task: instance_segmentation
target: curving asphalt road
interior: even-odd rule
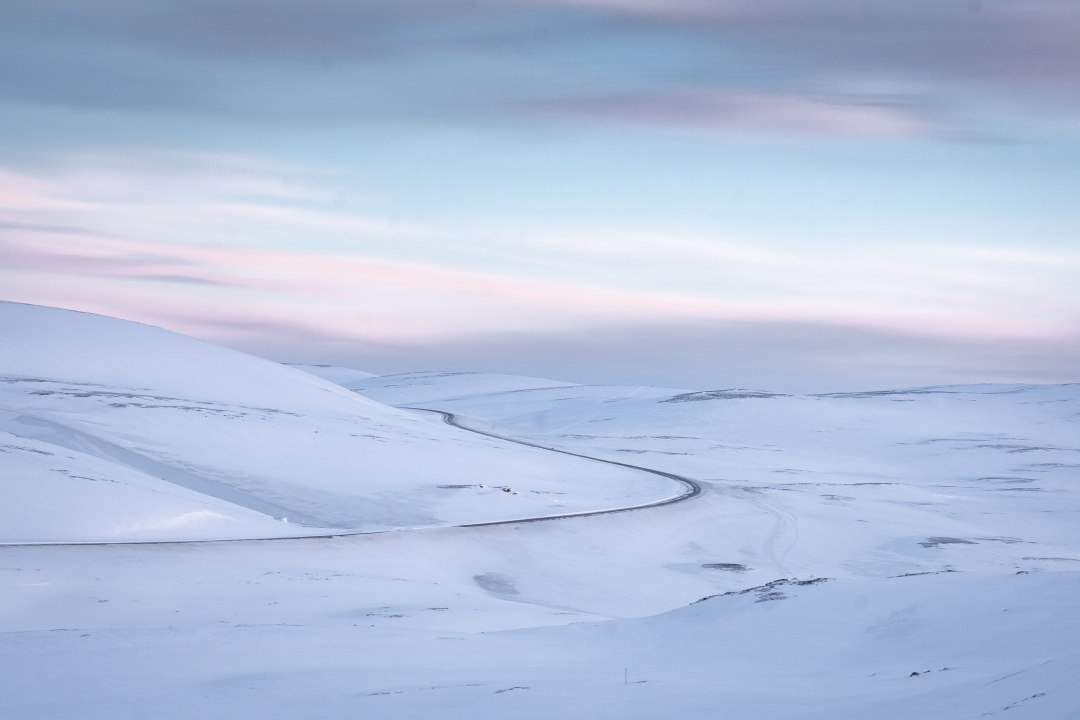
[[[513,520],[492,521],[459,525],[454,527],[475,527],[536,522],[575,517],[586,517],[624,512],[667,505],[690,499],[700,494],[702,488],[696,481],[676,474],[617,461],[604,459],[532,443],[468,427],[459,423],[452,412],[407,406],[402,409],[420,410],[440,414],[446,423],[456,428],[504,441],[593,461],[641,471],[673,480],[685,486],[685,491],[678,495],[658,501],[635,505],[602,510],[578,512]]]
[[[446,423],[458,429],[521,445],[648,473],[666,478],[682,484],[685,489],[683,493],[662,500],[629,506],[606,509],[506,520],[482,522],[440,527],[451,527],[468,528],[528,523],[611,514],[664,506],[690,499],[700,494],[701,486],[694,480],[675,474],[622,462],[595,457],[532,443],[467,427],[459,423],[453,413],[425,408],[403,406],[403,409],[416,410],[440,414]],[[169,545],[203,543],[262,542],[325,539],[390,532],[394,530],[374,531],[347,531],[324,534],[257,538],[142,541],[50,542],[26,542],[0,543],[0,547],[86,546]]]

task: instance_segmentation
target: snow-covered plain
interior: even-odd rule
[[[0,547],[0,716],[16,718],[552,718],[1080,718],[1080,494],[1080,386],[965,386],[807,397],[758,392],[581,386],[533,378],[432,372],[380,377],[321,368],[353,392],[301,372],[143,326],[63,311],[0,303],[0,368],[5,436],[0,442],[0,529],[9,541],[195,539],[329,533],[322,528],[401,528],[376,534],[231,542]],[[692,500],[622,513],[477,528],[455,525],[647,503],[679,492],[665,478],[466,432],[446,425],[433,413],[392,407],[439,409],[478,431],[687,476],[704,489]],[[534,502],[530,490],[567,493]],[[351,438],[362,427],[382,442]]]

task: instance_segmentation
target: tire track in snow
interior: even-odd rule
[[[790,574],[781,561],[794,546],[798,539],[798,529],[797,518],[789,512],[781,510],[751,496],[752,490],[735,487],[726,488],[730,496],[748,503],[773,517],[774,523],[763,545],[763,549],[777,570],[784,575]],[[776,547],[778,540],[790,532],[794,535],[787,547],[777,556]]]

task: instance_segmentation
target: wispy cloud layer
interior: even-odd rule
[[[588,114],[746,131],[934,139],[953,137],[939,130],[942,112],[952,113],[947,127],[981,137],[991,130],[972,120],[992,107],[1008,116],[1030,114],[1047,105],[1075,109],[1080,78],[1080,7],[1064,0],[884,3],[861,0],[745,2],[557,2],[509,0],[472,3],[313,0],[131,3],[111,0],[92,4],[52,0],[30,3],[9,1],[0,8],[0,34],[4,48],[0,86],[6,99],[34,103],[231,115],[285,123],[429,122],[472,125],[528,119],[530,109],[560,107]]]
[[[860,317],[835,306],[832,312],[808,310],[806,296],[760,305],[455,272],[440,268],[340,257],[314,258],[265,250],[159,247],[154,254],[142,243],[94,243],[99,256],[65,242],[40,242],[36,250],[0,242],[0,279],[12,299],[93,311],[163,326],[280,360],[330,362],[387,373],[429,368],[520,373],[584,382],[663,385],[683,388],[758,387],[791,392],[821,392],[953,382],[1073,382],[1080,352],[1080,327],[1022,322],[999,324],[991,317],[918,316],[870,312]]]
[[[221,197],[215,202],[189,187],[166,204],[153,194],[141,203],[122,185],[123,204],[111,199],[83,172],[51,180],[7,174],[0,185],[13,197],[0,221],[0,274],[9,298],[88,309],[186,329],[242,323],[288,322],[326,335],[366,342],[427,342],[463,334],[548,331],[607,323],[698,319],[716,321],[797,322],[870,328],[927,337],[1012,338],[1065,337],[1080,331],[1080,291],[1073,282],[1080,269],[1080,252],[918,243],[863,247],[791,247],[737,238],[637,231],[510,227],[481,234],[404,224],[328,210],[282,207],[270,199]],[[274,232],[321,238],[307,249],[227,240],[272,237]],[[447,242],[461,251],[433,263],[436,248]],[[501,258],[507,238],[514,238],[514,266]],[[164,241],[180,229],[204,242]],[[202,171],[193,174],[195,185],[206,186],[209,177]],[[186,186],[174,176],[166,188],[171,193]],[[116,232],[126,224],[148,235]],[[224,184],[248,188],[231,174]],[[201,326],[198,317],[214,317],[216,322]],[[220,184],[210,181],[211,193],[221,195]]]
[[[727,92],[715,89],[707,92],[674,92],[561,99],[531,103],[532,108],[563,115],[584,117],[602,121],[623,121],[663,127],[683,127],[771,136],[797,135],[897,139],[961,139],[974,137],[951,128],[929,108],[906,99],[890,99],[885,97],[771,93]]]
[[[1080,182],[1080,4],[1063,0],[483,0],[458,3],[439,0],[100,0],[0,0],[0,296],[103,312],[288,356],[288,348],[423,348],[438,352],[516,342],[584,349],[583,337],[653,337],[674,326],[787,328],[821,337],[904,338],[915,347],[1029,342],[1065,354],[1080,324],[1075,186]],[[950,363],[976,363],[977,351],[949,351]],[[798,364],[799,348],[763,343]],[[867,357],[858,342],[845,342],[851,358]],[[1005,354],[1035,367],[1034,355]],[[903,344],[881,341],[898,358]]]

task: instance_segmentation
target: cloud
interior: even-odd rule
[[[182,112],[281,123],[362,123],[401,122],[478,125],[542,119],[556,121],[570,114],[634,119],[658,126],[704,125],[723,130],[925,139],[955,139],[959,128],[975,138],[991,133],[983,116],[1042,115],[1050,109],[1075,109],[1080,78],[1080,5],[1064,0],[997,0],[972,13],[967,2],[847,0],[698,1],[604,0],[575,2],[510,0],[484,2],[299,0],[133,3],[115,0],[92,4],[45,0],[39,3],[9,2],[0,5],[0,88],[9,100],[85,107]],[[561,108],[568,113],[531,112]]]
[[[477,229],[405,223],[306,201],[326,194],[302,181],[306,171],[232,158],[173,158],[152,153],[140,160],[77,163],[70,169],[35,175],[0,172],[0,266],[7,288],[20,288],[22,299],[50,304],[85,303],[98,291],[104,306],[120,313],[150,297],[260,323],[274,317],[361,339],[444,337],[457,333],[552,330],[635,318],[705,319],[735,321],[837,323],[928,336],[1007,337],[1060,337],[1076,330],[1080,298],[1075,281],[1080,254],[1064,248],[1027,249],[1005,245],[912,242],[872,243],[782,243],[722,234],[630,231],[613,226],[587,229],[508,225]]]
[[[1069,0],[997,0],[976,3],[915,0],[899,3],[864,0],[763,0],[754,3],[741,0],[582,0],[564,4],[605,8],[646,24],[661,23],[742,43],[746,48],[824,66],[896,71],[903,74],[1006,81],[1024,79],[1048,86],[1063,82],[1075,84],[1080,78],[1080,7]]]
[[[213,245],[176,244],[75,233],[66,225],[60,233],[27,227],[0,233],[0,272],[13,299],[101,311],[150,323],[166,322],[183,306],[185,317],[249,323],[284,322],[366,342],[418,342],[486,332],[545,332],[621,322],[704,321],[834,324],[926,337],[1009,338],[1047,339],[1076,333],[1077,295],[1073,281],[1080,255],[1058,252],[987,251],[983,248],[916,246],[862,252],[787,250],[700,238],[612,234],[611,242],[637,243],[626,254],[611,254],[606,241],[576,243],[573,235],[551,238],[550,247],[565,268],[591,268],[579,276],[557,271],[534,276],[367,255]]]
[[[130,297],[173,299],[167,287],[154,290],[152,284],[198,286],[208,290],[230,291],[225,296],[194,295],[183,299],[192,316],[221,317],[246,322],[262,322],[275,317],[335,333],[371,338],[442,337],[489,328],[552,327],[582,316],[697,314],[715,312],[716,301],[644,291],[565,282],[555,279],[533,279],[405,261],[361,256],[315,254],[258,248],[181,245],[40,232],[25,236],[8,236],[0,245],[0,275],[17,273],[35,301],[50,303],[42,297],[77,297],[79,282],[58,285],[44,277],[35,283],[29,272],[93,280],[83,286],[82,300],[97,296],[96,302],[124,306]],[[155,302],[142,301],[134,318],[129,309],[115,313],[122,316],[155,323]],[[129,285],[134,282],[151,284],[141,291]],[[103,289],[98,280],[110,281]]]
[[[647,383],[694,389],[741,386],[790,391],[836,391],[946,382],[1075,380],[1080,351],[1075,280],[1080,254],[1060,251],[981,247],[907,245],[898,248],[830,251],[775,247],[703,237],[617,233],[536,233],[527,240],[535,252],[552,253],[563,267],[594,268],[575,280],[565,272],[536,277],[369,256],[244,247],[166,243],[81,230],[77,225],[7,222],[0,230],[0,284],[7,299],[102,313],[157,325],[280,360],[339,363],[385,373],[428,368],[514,372],[585,382]],[[640,275],[633,283],[603,273],[621,265]],[[671,284],[656,282],[670,272]]]
[[[1076,334],[1080,316],[1079,253],[1066,247],[914,242],[782,242],[715,232],[662,232],[620,229],[616,220],[599,227],[546,227],[529,223],[458,227],[397,222],[323,202],[322,185],[305,182],[314,171],[239,159],[134,153],[135,158],[92,158],[33,174],[0,173],[0,197],[10,200],[0,212],[0,284],[7,299],[95,311],[167,327],[228,344],[263,333],[236,329],[280,326],[279,346],[307,347],[309,337],[335,338],[332,344],[436,344],[487,333],[559,333],[631,323],[729,322],[856,328],[911,337],[1044,343]]]
[[[825,95],[708,90],[701,92],[689,91],[572,98],[528,103],[531,108],[556,114],[590,118],[602,121],[622,121],[654,126],[674,126],[763,135],[796,135],[904,139],[965,137],[952,128],[932,108],[908,100],[863,96]]]
[[[868,357],[877,342],[912,367],[976,368],[980,347],[1003,368],[1042,367],[1024,344],[1059,359],[1080,318],[1076,252],[1053,241],[1074,236],[1066,193],[1073,180],[1064,141],[1021,156],[979,148],[841,144],[845,140],[965,141],[1037,135],[1041,122],[1075,117],[1080,95],[1080,4],[1058,0],[987,0],[973,13],[965,0],[485,0],[474,3],[436,0],[99,0],[0,0],[0,126],[4,171],[0,173],[0,288],[10,298],[102,312],[163,325],[226,343],[264,343],[276,353],[380,346],[404,363],[406,349],[433,359],[483,361],[482,348],[525,369],[527,357],[507,349],[515,342],[553,360],[583,357],[613,368],[632,356],[678,366],[659,346],[732,358],[735,346],[760,347],[744,367],[762,365],[770,352],[829,366],[817,337],[846,357]],[[225,153],[150,150],[145,146],[257,148],[271,156],[313,158],[310,165]],[[589,344],[607,337],[615,356]],[[780,137],[781,153],[756,141]]]

